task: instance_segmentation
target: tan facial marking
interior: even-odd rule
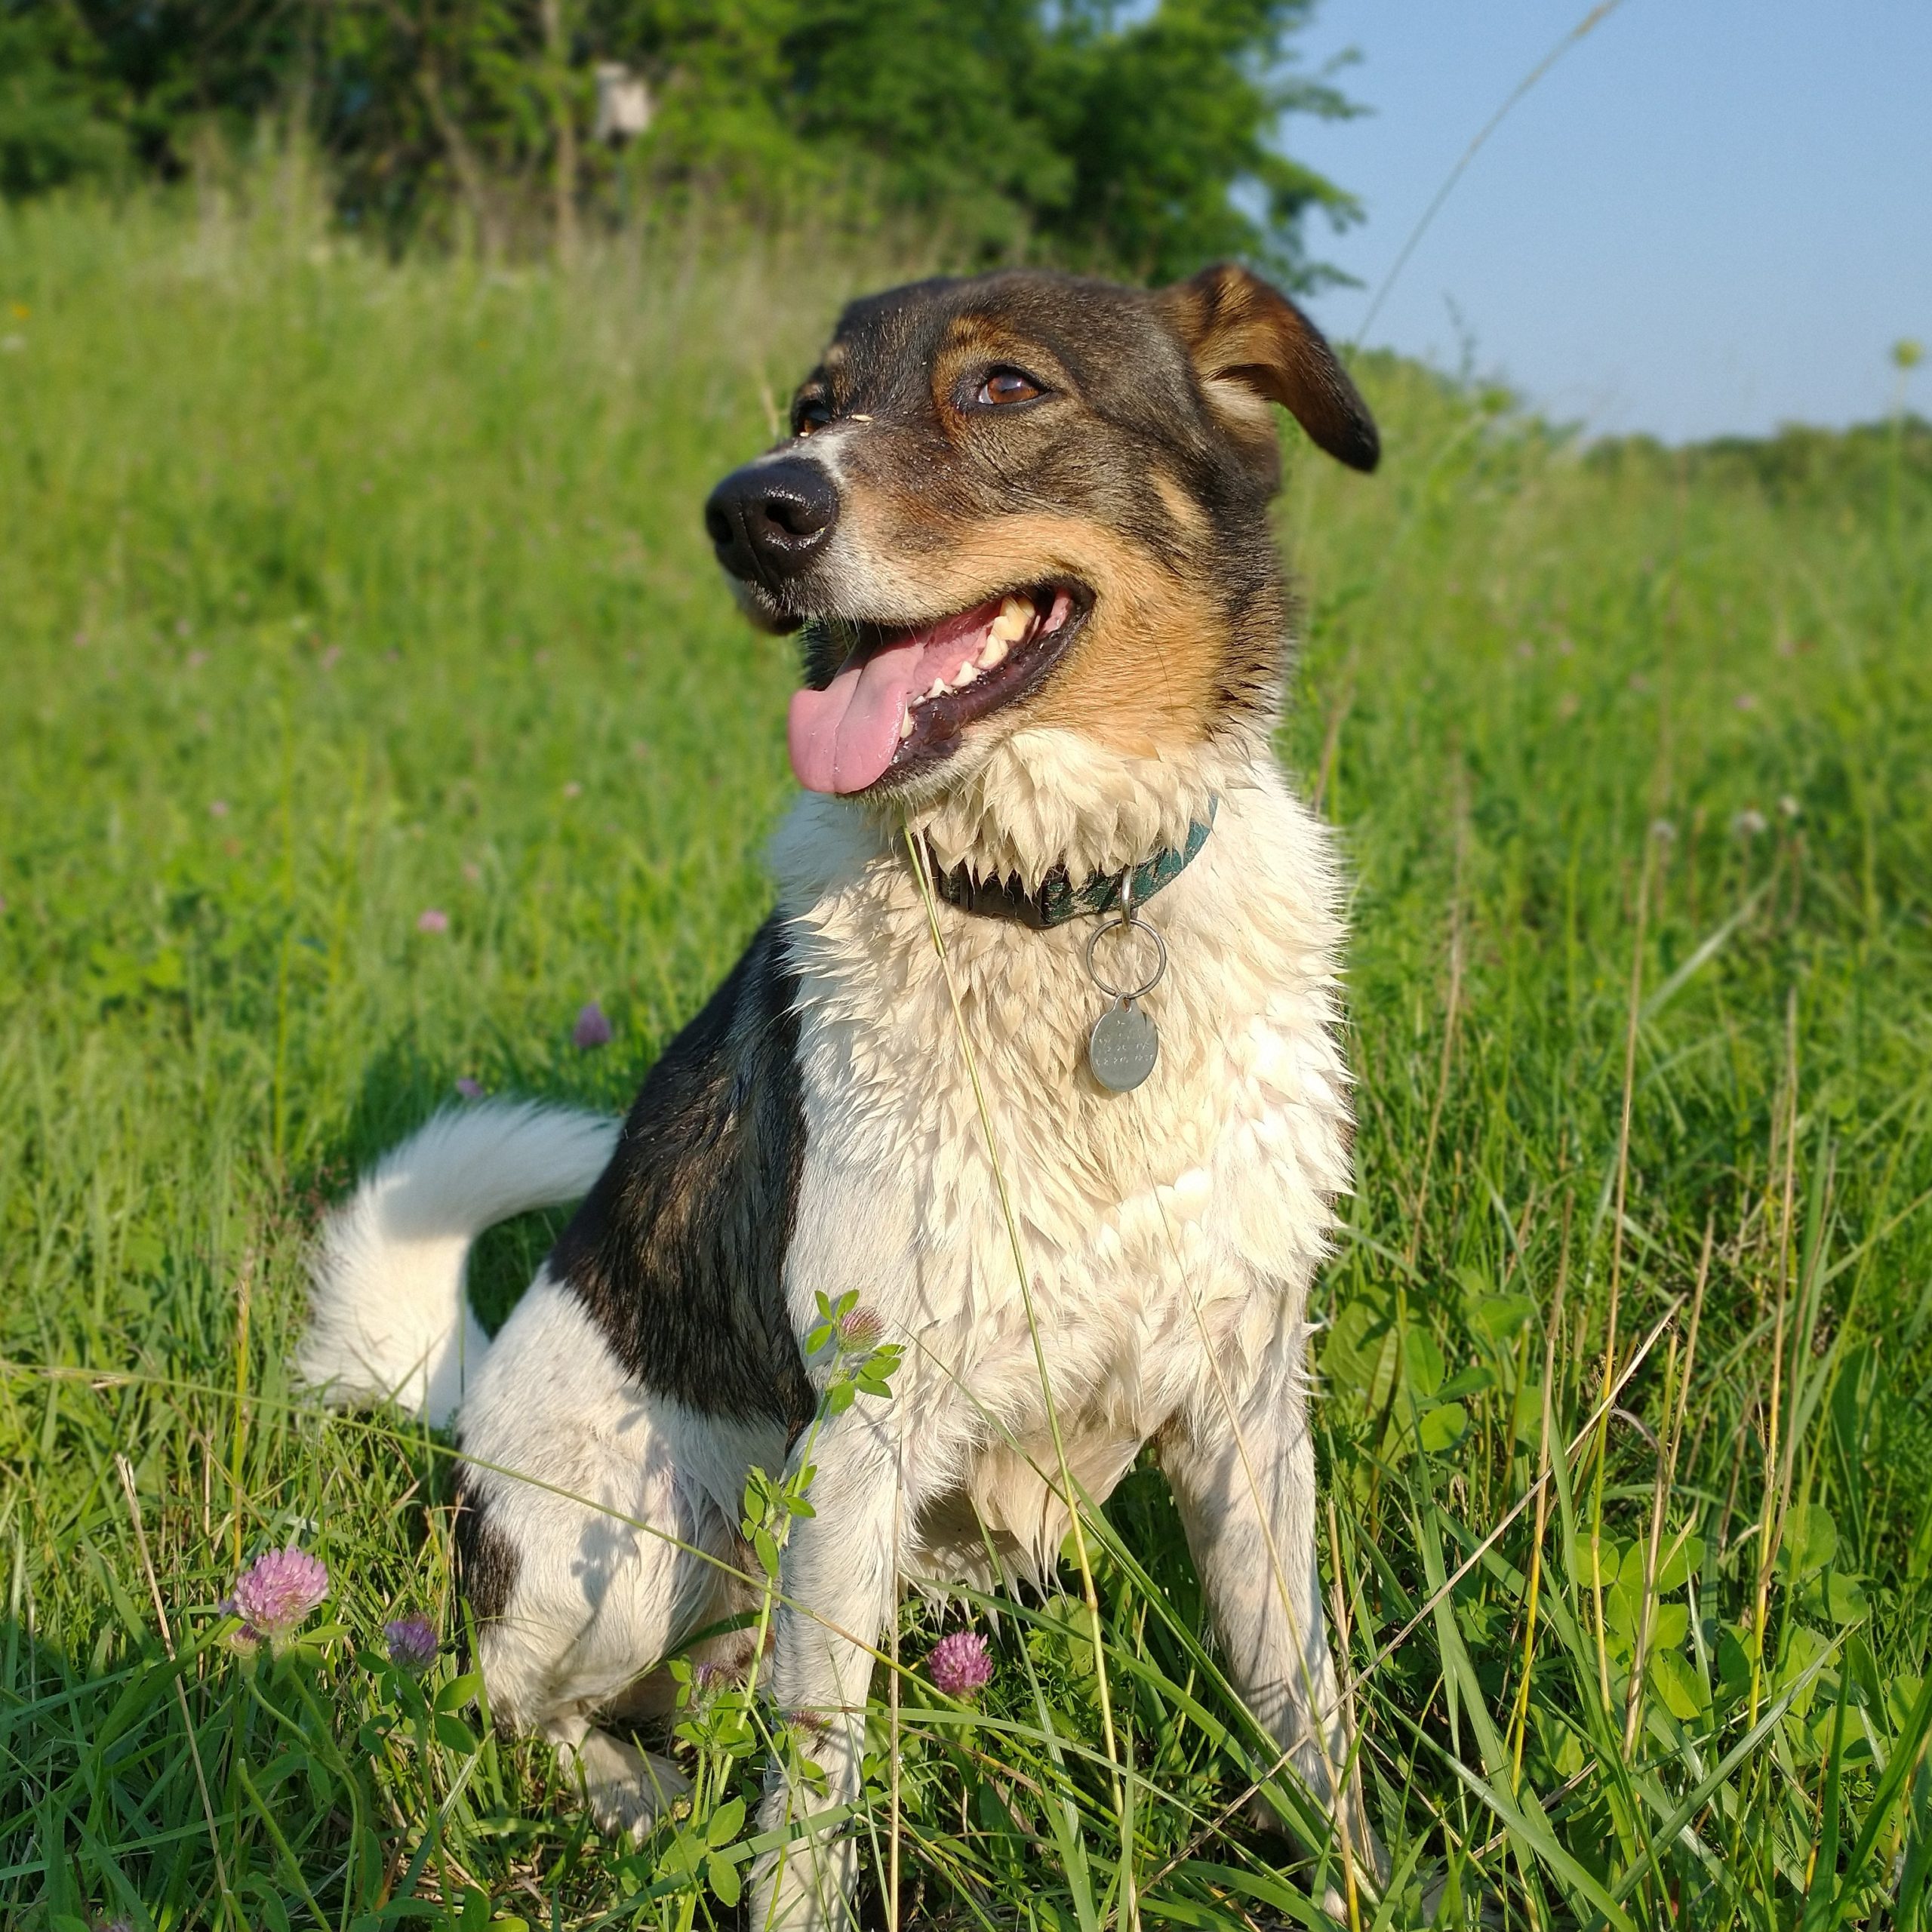
[[[935,548],[930,515],[922,518],[915,548],[875,502],[862,500],[848,509],[863,549],[872,555],[919,559],[900,567],[900,580],[912,608],[935,616],[972,605],[992,586],[1069,579],[1088,586],[1097,601],[1083,632],[1037,694],[1011,707],[1012,722],[1068,728],[1120,752],[1148,756],[1199,744],[1217,719],[1230,641],[1226,617],[1208,596],[1109,528],[1082,518],[1023,515],[973,521]]]
[[[1172,477],[1164,471],[1156,469],[1151,473],[1154,487],[1168,512],[1178,528],[1190,536],[1199,536],[1207,528],[1204,515],[1196,500]]]

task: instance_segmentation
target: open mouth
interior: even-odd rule
[[[866,622],[840,627],[851,643],[848,654],[825,689],[801,689],[791,700],[787,742],[795,774],[808,789],[846,795],[863,792],[885,778],[907,777],[951,755],[968,725],[1026,694],[1063,655],[1091,609],[1091,595],[1077,585],[1047,583],[992,597],[968,610],[921,626],[887,626]]]

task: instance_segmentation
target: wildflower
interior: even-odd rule
[[[1747,808],[1734,814],[1730,822],[1730,829],[1734,835],[1743,839],[1755,838],[1766,829],[1767,823],[1765,816],[1755,808]]]
[[[458,1078],[454,1083],[455,1091],[466,1100],[475,1100],[482,1097],[484,1089],[481,1083],[472,1077],[466,1075]]]
[[[735,1660],[714,1659],[700,1661],[692,1668],[692,1685],[694,1695],[700,1700],[743,1684],[746,1679],[749,1660],[749,1655]]]
[[[210,801],[208,808],[210,816],[217,820],[226,819],[229,814],[231,808],[228,801],[220,798]]]
[[[579,781],[571,780],[565,783],[562,789],[564,796],[567,798],[574,799],[581,795],[583,787]]]
[[[73,648],[78,649],[87,648],[90,641],[88,633],[84,630],[78,630],[73,634],[72,641]]]
[[[1677,831],[1674,823],[1666,819],[1660,818],[1652,822],[1649,829],[1651,837],[1661,846],[1667,846],[1676,839]]]
[[[1798,801],[1792,795],[1786,794],[1780,796],[1778,801],[1778,811],[1788,820],[1795,821],[1800,817],[1801,808]]]
[[[860,1308],[847,1315],[839,1324],[839,1339],[843,1349],[854,1354],[869,1354],[877,1347],[883,1332],[879,1318],[871,1312]]]
[[[975,1632],[955,1632],[939,1641],[929,1654],[927,1665],[934,1686],[949,1697],[964,1699],[974,1697],[992,1679],[992,1664],[986,1638]]]
[[[398,1667],[415,1673],[426,1669],[433,1663],[440,1647],[437,1633],[426,1618],[420,1616],[390,1620],[383,1626],[389,1661]]]
[[[197,669],[205,665],[208,660],[208,653],[204,649],[197,649],[188,652],[184,662],[189,669]]]
[[[823,1745],[832,1730],[829,1720],[819,1711],[801,1709],[786,1714],[786,1721],[795,1742],[801,1752],[808,1758]]]
[[[447,912],[439,909],[432,907],[426,909],[420,913],[416,922],[417,929],[420,932],[429,934],[441,934],[448,932],[450,922]]]
[[[227,1607],[243,1620],[243,1636],[251,1641],[266,1638],[273,1642],[286,1638],[316,1608],[328,1595],[329,1585],[326,1565],[293,1545],[259,1557],[238,1579]]]
[[[589,1050],[609,1044],[614,1035],[611,1023],[598,1003],[594,1000],[583,1007],[577,1015],[571,1036],[573,1044],[580,1049]]]
[[[1758,708],[1759,699],[1755,693],[1746,691],[1740,694],[1734,701],[1735,709],[1740,712],[1749,712]]]

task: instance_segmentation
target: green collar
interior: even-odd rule
[[[958,908],[972,913],[1012,918],[1040,931],[1057,927],[1083,915],[1103,915],[1117,908],[1126,872],[1091,875],[1075,888],[1063,863],[1051,869],[1035,893],[1026,892],[1017,875],[986,881],[978,880],[963,863],[949,872],[941,872],[928,844],[925,859],[938,897]],[[1192,822],[1184,848],[1166,848],[1131,870],[1133,905],[1138,909],[1176,878],[1200,852],[1208,835],[1218,807],[1218,798],[1211,798],[1206,822]]]

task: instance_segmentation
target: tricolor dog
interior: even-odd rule
[[[608,1727],[649,1703],[660,1663],[751,1600],[739,1527],[748,1472],[782,1470],[814,1418],[826,1367],[804,1346],[826,1299],[855,1294],[865,1328],[904,1350],[889,1398],[868,1395],[814,1430],[812,1506],[786,1544],[765,1687],[812,1746],[823,1782],[771,1773],[763,1826],[797,1829],[755,1875],[752,1924],[795,1928],[846,1923],[857,1871],[855,1839],[811,1817],[854,1801],[873,1655],[903,1588],[1051,1570],[1069,1522],[1046,1389],[1074,1482],[1102,1499],[1150,1443],[1177,1499],[1231,1677],[1340,1823],[1358,1872],[1380,1859],[1339,1769],[1348,1758],[1317,1574],[1315,1464],[1306,1415],[1306,1296],[1351,1172],[1349,1081],[1338,1045],[1339,894],[1330,837],[1284,782],[1271,749],[1287,658],[1287,592],[1270,528],[1280,404],[1323,451],[1363,471],[1377,460],[1374,424],[1329,346],[1293,304],[1242,269],[1224,266],[1154,293],[1034,271],[921,282],[854,303],[792,403],[790,436],[719,485],[704,512],[718,559],[757,621],[802,633],[804,675],[788,724],[800,795],[774,841],[777,907],[709,1002],[657,1060],[623,1124],[550,1106],[481,1104],[441,1115],[382,1162],[325,1224],[301,1371],[337,1401],[401,1401],[458,1432],[462,1570],[493,1712],[555,1743],[607,1826],[638,1829],[681,1786],[675,1767]],[[582,1195],[582,1205],[497,1337],[488,1340],[463,1300],[466,1248],[496,1220]]]

